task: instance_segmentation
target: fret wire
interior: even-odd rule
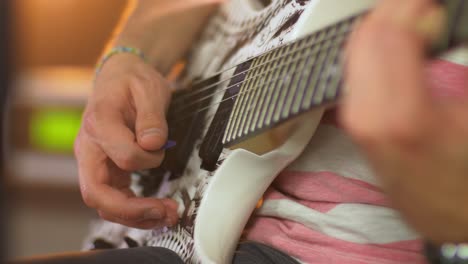
[[[286,78],[287,78],[285,82],[282,86],[282,92],[281,90],[280,100],[279,100],[273,116],[273,120],[276,122],[279,118],[283,109],[285,106],[285,100],[286,102],[288,95],[294,90],[292,89],[288,89],[288,87],[292,87],[290,85],[293,81],[296,75],[295,71],[297,67],[297,63],[304,59],[301,55],[303,54],[301,53],[296,53],[294,59],[298,58],[298,61],[294,63],[291,63],[289,68],[287,71],[285,79]]]
[[[225,99],[222,101],[215,103],[212,104],[206,107],[200,109],[199,111],[203,111],[210,108],[218,105],[223,102],[223,101],[232,99],[241,94],[243,94],[246,92],[240,92],[238,94]],[[284,64],[280,64],[280,65],[276,67],[269,70],[270,71],[274,71],[275,74],[273,75],[276,75],[280,69],[280,67]],[[175,121],[180,121],[184,120],[189,117],[193,115],[195,113],[191,113],[191,114],[180,119]],[[278,80],[278,78],[273,78],[269,83],[273,82]],[[265,88],[264,87],[264,86],[262,87],[255,87],[251,89]],[[224,91],[225,91],[233,87],[228,87],[228,88],[221,90]],[[317,50],[318,53],[321,50]],[[242,82],[238,84],[242,84],[244,82]],[[249,80],[253,78],[252,76]],[[178,112],[182,112],[184,111],[180,111]],[[257,77],[259,76],[254,76]],[[238,85],[237,83],[236,85]]]
[[[321,47],[322,46],[315,45],[310,46],[315,49],[316,52],[319,52]],[[219,102],[206,107],[207,108],[200,109],[200,111],[202,111],[206,109],[220,104],[222,102]],[[315,41],[314,44],[317,43],[322,42],[328,40],[326,39],[320,39]],[[279,67],[277,67],[269,70],[270,72],[274,69],[275,73],[278,71]],[[182,119],[176,120],[176,122],[181,121],[186,119],[188,117],[183,117]],[[317,32],[321,34],[318,35],[323,35],[324,30]],[[284,51],[284,49],[274,49],[280,51]],[[271,63],[279,59],[275,59],[270,61]],[[346,34],[349,33],[349,29],[348,31],[342,33]],[[271,81],[275,81],[277,79],[273,79],[269,82],[271,83]],[[227,89],[221,90],[224,91],[228,89],[232,87],[228,87]],[[281,55],[280,58],[285,56],[287,55]],[[232,97],[225,99],[227,100],[231,98],[233,98]],[[283,46],[283,48],[286,47],[288,46]],[[257,77],[259,76],[255,76],[253,77]],[[290,51],[288,54],[291,53]],[[262,126],[261,124],[260,129]]]
[[[267,90],[265,105],[266,106],[261,109],[260,120],[260,125],[264,123],[263,121],[266,116],[267,112],[267,108],[272,98],[274,90],[274,85],[269,85],[270,83],[274,83],[277,78],[278,80],[278,72],[280,71],[280,67],[275,67],[273,72],[272,70],[271,72],[272,80],[263,85],[262,88],[268,87],[268,88],[264,90]],[[280,58],[282,54],[284,50],[284,49],[280,49],[279,53]]]
[[[274,52],[280,55],[281,55],[284,50],[285,49],[279,49]],[[233,138],[231,137],[234,136],[234,131],[231,131],[229,138]],[[237,109],[236,109],[236,113],[237,115],[239,110]],[[273,72],[273,71],[274,70],[270,71]]]
[[[264,121],[268,126],[273,116],[274,110],[277,103],[278,98],[280,94],[282,85],[284,82],[284,77],[285,73],[287,73],[291,57],[288,57],[285,59],[286,61],[281,68],[276,82],[275,83],[274,87],[274,91],[270,105],[268,107],[267,105],[268,109],[267,115]],[[289,45],[288,50],[292,47],[290,46]]]
[[[229,118],[226,129],[225,133],[223,135],[223,141],[224,141],[228,133],[232,128],[232,119],[237,117],[232,117],[233,111],[239,103],[239,100],[236,99],[238,98],[237,96],[233,96],[232,100],[234,100],[233,108],[231,109],[231,113],[229,114]],[[242,80],[238,82],[238,93],[241,91],[244,81],[245,80]],[[256,62],[257,61],[253,59],[248,67],[251,67],[253,63],[254,65]],[[245,77],[244,75],[244,79],[248,77],[249,74],[248,73]]]
[[[322,71],[323,67],[323,63],[327,57],[329,52],[328,48],[332,45],[331,41],[327,41],[324,45],[326,52],[321,53],[318,58],[317,61],[316,65],[318,66],[317,70],[313,71],[307,82],[307,86],[310,88],[306,90],[302,104],[302,108],[306,108],[309,107],[311,99],[313,96],[315,92],[316,88],[316,86],[319,80],[319,76]]]
[[[180,109],[178,109],[180,113],[181,111],[185,109],[202,101],[206,100],[210,100],[214,94],[220,93],[230,89],[233,86],[228,86],[228,87],[224,89],[220,89],[220,90],[213,93],[204,97],[198,99],[198,101],[194,101],[184,105],[184,107]],[[241,84],[245,82],[246,82],[252,78],[254,78],[259,77],[254,75],[254,76],[247,78],[242,82],[238,83]],[[251,70],[247,72],[248,76],[252,76],[248,74],[250,73],[254,70]],[[257,69],[258,66],[256,66],[251,69]],[[274,70],[274,68],[273,68],[271,69],[267,70],[270,71]],[[294,62],[298,60],[296,60],[295,61],[291,61],[292,64]],[[285,49],[283,49],[278,50],[281,51]],[[317,50],[317,52],[320,52],[320,50]],[[288,53],[291,54],[293,54],[293,52]],[[271,61],[269,62],[274,62],[275,60]]]
[[[361,13],[337,22],[311,34],[295,41],[300,41],[305,40],[312,37],[316,34],[321,32],[321,31],[325,30],[330,27],[335,27],[338,25],[348,22],[355,22],[362,17],[368,12],[365,11]],[[210,78],[217,75],[222,74],[239,66],[239,64],[226,69],[213,73],[213,75],[207,78]],[[281,48],[282,47],[278,47],[271,50],[266,51],[260,54],[253,58],[251,59],[255,59],[257,57],[262,56],[269,52],[271,52],[277,49]],[[204,81],[205,80],[200,80],[192,84],[198,84]]]
[[[329,86],[331,87],[330,90],[334,92],[332,92],[328,93],[326,99],[327,101],[331,101],[335,100],[338,96],[341,90],[341,87],[343,79],[341,75],[333,79],[333,81],[331,85]],[[327,90],[328,92],[328,89]]]
[[[316,32],[307,37],[285,44],[287,45],[277,47],[267,51],[262,54],[255,56],[249,59],[256,59],[269,53],[271,53],[283,48],[289,45],[291,45],[295,42],[304,41],[311,37],[320,32]],[[213,74],[212,76],[197,82],[190,84],[193,86],[198,84],[206,80],[207,79],[212,78],[215,76],[220,75],[238,67],[243,64],[241,62],[240,64],[218,72]],[[210,86],[216,86],[220,84],[230,80],[235,77],[237,76],[235,75],[234,75],[226,79],[222,80],[221,80],[216,83],[211,84]],[[199,91],[206,88],[210,88],[209,86],[201,89],[198,89],[194,91],[190,94],[184,95],[187,97],[197,93],[202,91]],[[247,71],[252,70],[252,68],[248,69],[238,73],[237,75],[243,74]],[[288,56],[290,54],[284,54],[284,56]],[[267,61],[264,63],[268,63],[271,61]],[[316,43],[311,43],[312,46]],[[258,67],[262,66],[263,65],[258,65]],[[276,58],[279,59],[281,58]]]
[[[261,90],[260,98],[260,101],[254,110],[254,114],[253,119],[251,123],[250,131],[254,130],[261,112],[261,110],[265,102],[265,98],[267,93],[269,89],[258,89]],[[273,71],[269,71],[262,79],[261,86],[259,87],[263,87],[265,83],[268,83]],[[274,57],[278,55],[279,54],[276,50],[273,54],[272,52],[270,57]],[[272,66],[269,63],[268,66]]]
[[[250,68],[226,79],[222,80],[203,88],[198,89],[189,94],[183,96],[188,97],[198,93],[203,92],[204,89],[208,89],[230,80],[235,77],[246,72],[247,71],[251,70]],[[305,41],[306,42],[310,39],[314,37],[314,36],[322,33],[325,29],[314,33],[307,37],[288,44],[285,46],[281,46],[267,52],[265,54],[272,52],[276,50],[283,49],[286,47],[291,45],[297,42]],[[310,43],[311,46],[321,44],[319,43]],[[283,55],[284,58],[292,53],[288,53]],[[229,68],[229,69],[217,74],[220,74],[232,69],[233,68]],[[282,59],[282,57],[274,59],[277,60]],[[206,79],[203,80],[198,82],[197,84],[200,83]],[[255,59],[259,57],[259,56],[252,58]],[[182,98],[178,98],[178,100],[182,100]],[[271,61],[268,61],[264,63],[268,63]],[[262,65],[258,65],[257,67],[261,66]],[[235,66],[238,67],[239,65]],[[324,41],[326,40],[321,40]],[[309,47],[304,47],[307,48]]]
[[[337,57],[334,63],[335,71],[336,73],[334,77],[332,77],[330,82],[326,90],[326,99],[329,100],[335,98],[338,88],[340,81],[341,83],[342,75],[342,68],[340,62],[340,56],[337,56]]]
[[[247,117],[245,122],[247,123],[242,127],[242,131],[243,129],[245,134],[247,133],[257,106],[258,102],[260,99],[260,93],[261,93],[263,89],[254,89],[254,91],[252,94],[253,99],[249,108],[248,116]],[[259,82],[263,82],[265,77],[265,75],[264,75],[256,79],[253,85],[255,87],[260,87]],[[264,64],[260,69],[259,71],[260,73],[266,70],[269,65],[270,64]],[[270,52],[269,54],[265,55],[261,61],[267,60],[270,58],[271,54]]]
[[[298,95],[299,83],[301,79],[302,73],[306,64],[306,62],[308,59],[308,54],[311,50],[309,49],[304,51],[304,54],[300,54],[303,59],[299,62],[296,74],[291,86],[292,88],[290,93],[291,95],[287,97],[284,108],[283,107],[282,117],[285,117],[289,115],[292,109],[292,104],[295,100]]]
[[[191,101],[190,103],[186,104],[181,108],[183,109],[187,108],[202,101],[212,99],[212,96],[215,94],[225,91],[227,89],[222,89],[217,91],[216,91],[211,94],[198,99],[199,100]],[[296,50],[298,51],[293,51],[286,54],[279,58],[272,61],[270,62],[273,62],[287,56],[295,53],[300,51],[302,50]],[[257,67],[261,67],[258,65],[251,69],[235,75],[236,77],[246,72],[248,73],[250,71],[257,68]],[[177,98],[174,103],[175,105],[177,102],[177,100],[182,100],[181,98]],[[227,79],[224,81],[230,80],[235,77],[231,77],[233,78]],[[285,48],[291,46],[289,45],[284,47],[282,48]],[[183,111],[179,109],[179,112]],[[222,82],[218,82],[217,84],[221,83]],[[243,81],[247,81],[247,78],[246,80]],[[230,87],[226,88],[229,89]]]
[[[337,90],[339,85],[341,81],[342,76],[341,57],[343,53],[341,47],[344,46],[346,39],[343,35],[338,34],[336,43],[335,53],[332,58],[330,64],[328,71],[329,72],[328,77],[326,83],[326,87],[323,87],[324,93],[322,100],[331,100],[332,98],[336,98],[337,94]],[[350,22],[346,22],[341,25],[337,28],[341,32],[347,32],[351,27],[355,25],[355,23]]]
[[[242,115],[237,132],[242,131],[243,126],[244,127],[248,117],[247,117],[249,112],[251,112],[252,101],[254,98],[254,93],[260,89],[253,89],[251,88],[249,92],[243,96],[247,97],[245,99],[245,105],[241,111],[240,114]],[[253,78],[252,82],[250,83],[250,87],[252,87],[256,87],[255,83],[256,84],[259,78]],[[255,70],[254,76],[261,72],[262,67],[257,67],[256,72]],[[258,59],[258,63],[261,64],[265,58],[263,57],[259,57]]]
[[[327,84],[326,92],[326,96],[327,100],[326,101],[332,97],[335,99],[340,92],[341,90],[338,88],[342,86],[341,85],[343,80],[341,74],[341,73],[334,71],[336,72],[336,76],[332,76],[328,75],[327,82],[328,83],[330,83],[330,89],[328,89],[328,85]],[[340,58],[340,56],[333,56],[331,57],[335,57],[331,67],[337,67],[338,71],[341,69]],[[339,45],[327,45],[330,46],[335,46],[335,48],[337,48],[336,46],[341,46]],[[230,143],[228,142],[223,142],[223,144]],[[330,66],[330,63],[327,65]],[[309,110],[307,109],[302,109],[305,110]],[[335,65],[337,66],[332,66]]]
[[[301,73],[301,79],[299,87],[296,98],[294,101],[293,106],[293,113],[298,113],[302,102],[303,101],[308,82],[307,81],[312,74],[313,74],[313,70],[316,65],[315,61],[316,62],[318,54],[322,47],[318,46],[314,46],[311,50],[312,51],[308,54],[305,66]],[[321,39],[325,38],[325,32],[322,32],[322,34],[318,35],[317,38]]]
[[[211,97],[215,94],[223,92],[230,88],[230,87],[225,88],[227,89],[222,89],[215,92],[211,94],[204,97],[200,98],[196,101],[191,102],[187,104],[184,104],[184,108],[188,108],[188,107],[204,100],[209,100],[213,98]],[[253,67],[250,69],[242,72],[242,74],[248,73],[256,69],[262,65],[255,65],[257,66]],[[297,51],[295,51],[284,55],[282,57],[285,57],[292,54]],[[281,59],[281,57],[280,58],[270,61],[271,63],[277,60]],[[249,78],[247,78],[242,82],[245,82],[249,80]],[[238,77],[240,73],[235,75],[234,76]],[[225,80],[231,80],[232,78],[228,79]],[[253,76],[254,79],[257,76]],[[176,99],[180,100],[182,99],[178,98]],[[256,60],[259,58],[257,57],[255,60]],[[278,50],[282,50],[284,49],[280,49]],[[219,81],[218,85],[220,83]]]
[[[337,54],[338,56],[338,51],[341,46],[341,41],[337,46],[336,43],[330,52],[330,56],[328,57],[332,57],[328,60],[327,66],[326,64],[324,68],[325,74],[319,79],[323,80],[320,84],[313,97],[313,102],[314,104],[318,104],[322,102],[328,82],[331,72],[331,64],[335,61]]]
[[[245,115],[244,115],[246,107],[248,106],[248,102],[252,91],[257,89],[253,89],[253,82],[258,78],[252,78],[250,79],[245,88],[248,90],[242,95],[241,96],[242,104],[239,106],[238,113],[236,117],[237,119],[235,124],[233,128],[232,134],[235,138],[237,132],[242,125],[245,121]],[[252,75],[254,76],[258,73],[259,69],[260,68],[256,68],[253,72],[252,70]],[[261,59],[257,58],[256,60],[260,63]]]
[[[237,111],[236,112],[230,115],[232,116],[232,122],[227,122],[229,123],[227,124],[232,123],[232,125],[230,125],[229,137],[231,137],[232,133],[237,130],[235,125],[238,123],[239,116],[240,117],[239,113],[239,109],[242,104],[243,100],[243,97],[239,95],[246,93],[244,92],[247,88],[248,82],[249,84],[251,78],[247,78],[254,72],[250,70],[247,74],[246,78],[250,79],[247,82],[247,84],[244,80],[240,85],[241,85],[241,89],[237,95],[235,101],[235,107],[232,109]],[[254,66],[257,64],[258,60],[254,58],[252,65]]]
[[[336,98],[338,89],[342,80],[342,64],[341,62],[342,58],[341,56],[343,52],[339,50],[339,54],[336,57],[333,63],[335,68],[334,73],[335,71],[335,76],[330,79],[332,79],[326,90],[326,100],[330,100]],[[356,25],[355,21],[351,21],[349,22],[345,22],[341,27],[341,32],[345,33],[351,30],[354,25]],[[343,46],[346,40],[344,37],[341,44]]]
[[[231,112],[229,120],[226,128],[226,133],[225,131],[223,138],[224,136],[223,142],[227,136],[229,133],[229,132],[232,128],[232,120],[234,117],[233,118],[233,113]],[[234,98],[234,104],[233,109],[235,109],[238,103],[238,102],[237,98]]]
[[[236,117],[234,116],[233,118],[233,113],[231,112],[229,121],[227,125],[226,132],[225,132],[223,137],[226,138],[227,135],[232,128],[232,119]],[[238,97],[233,97],[234,102],[233,109],[237,109],[236,108],[239,103]],[[237,84],[240,86],[239,90],[239,94],[242,90],[242,84]],[[223,140],[224,142],[224,139]]]
[[[341,48],[341,38],[335,36],[334,39],[330,41],[330,45],[328,47],[326,53],[325,51],[326,56],[321,64],[320,62],[321,68],[318,73],[318,77],[317,82],[315,86],[314,92],[310,100],[312,105],[318,104],[323,100],[324,92],[328,78],[329,72],[330,67],[329,66],[332,61],[334,61],[336,55],[339,48]],[[338,32],[338,28],[334,28],[330,34],[331,35],[336,35],[332,33]]]

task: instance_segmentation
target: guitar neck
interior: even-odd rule
[[[250,135],[255,134],[320,105],[334,102],[339,94],[341,85],[341,65],[340,61],[343,45],[359,16],[344,20],[338,23],[288,45],[283,46],[248,61],[249,69],[243,73],[239,84],[234,86],[230,85],[230,96],[237,92],[229,120],[222,141],[224,145],[229,145],[237,142]]]
[[[205,169],[214,169],[223,147],[228,147],[264,131],[294,117],[318,107],[336,103],[342,92],[342,67],[341,60],[344,44],[356,23],[364,14],[360,14],[342,20],[303,38],[277,48],[243,62],[235,67],[235,71],[226,89],[218,90],[217,86],[227,80],[219,80],[220,74],[201,81],[190,90],[175,95],[169,111],[169,129],[179,135],[174,135],[178,140],[177,153],[167,158],[165,163],[174,164],[167,168],[183,168],[192,148],[189,143],[200,135],[204,116],[210,108],[218,107],[203,141],[199,153]],[[444,0],[448,13],[447,29],[430,51],[435,54],[448,49],[468,39],[468,0]],[[215,93],[225,92],[222,101],[213,105],[211,99]]]
[[[339,97],[342,86],[341,60],[345,41],[356,23],[362,16],[362,14],[341,21],[309,36],[256,57],[237,66],[244,69],[248,64],[248,69],[236,74],[243,77],[234,85],[230,84],[229,97],[236,95],[229,120],[226,126],[222,141],[225,146],[229,146],[314,108],[335,103]],[[468,40],[468,0],[444,0],[448,16],[446,30],[430,50],[431,55],[435,55]]]

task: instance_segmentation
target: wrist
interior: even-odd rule
[[[137,57],[144,62],[148,63],[148,60],[142,50],[129,46],[116,46],[103,55],[96,65],[95,74],[98,75],[106,63],[111,59],[116,56],[121,55],[129,55],[135,57]]]
[[[190,48],[192,42],[197,36],[200,31],[207,20],[217,7],[214,3],[218,2],[218,0],[199,0],[195,1],[175,1],[170,5],[164,4],[155,8],[155,1],[141,1],[137,8],[127,21],[121,32],[114,41],[113,45],[128,45],[142,50],[151,65],[164,75],[168,73],[174,64],[184,56]],[[168,12],[161,12],[164,10]]]
[[[175,51],[171,49],[171,44],[165,41],[156,41],[150,45],[145,45],[143,41],[134,41],[130,38],[120,38],[115,42],[115,46],[128,46],[140,50],[144,57],[138,56],[142,59],[147,63],[153,67],[159,72],[164,75],[168,74],[171,68],[176,61],[171,54]]]

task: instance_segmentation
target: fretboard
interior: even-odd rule
[[[168,115],[169,124],[170,136],[178,142],[178,146],[168,156],[165,160],[172,160],[175,168],[181,170],[185,168],[181,163],[185,163],[193,147],[194,139],[201,135],[201,124],[208,110],[216,108],[216,112],[200,147],[199,155],[203,161],[202,167],[210,170],[215,169],[221,150],[300,114],[325,105],[335,103],[342,92],[342,76],[341,63],[344,44],[355,23],[363,15],[356,15],[332,25],[306,37],[250,59],[236,66],[234,75],[227,79],[221,79],[221,73],[196,83],[190,90],[181,91],[174,95]],[[440,39],[433,46],[431,50],[434,55],[468,39],[467,21],[468,17],[468,0],[441,0],[446,6],[448,13],[448,24],[446,30]],[[225,93],[221,102],[211,102],[214,94]],[[224,82],[229,82],[228,87],[219,88]]]
[[[340,64],[344,42],[358,17],[352,17],[322,30],[305,38],[270,51],[249,61],[249,69],[238,75],[243,77],[236,87],[237,96],[228,121],[222,141],[225,147],[241,140],[245,137],[258,133],[294,116],[310,110],[315,107],[335,101],[340,91],[342,78]]]
[[[250,136],[257,134],[286,120],[317,107],[336,102],[342,87],[342,79],[341,60],[344,44],[355,23],[363,15],[358,15],[339,22],[309,36],[287,45],[278,48],[248,61],[249,69],[243,72],[241,81],[237,83],[236,89],[237,93],[234,105],[225,130],[222,141],[224,146],[229,146]],[[437,42],[433,43],[431,53],[435,54],[468,40],[468,0],[441,0],[446,8],[448,17],[446,30]]]

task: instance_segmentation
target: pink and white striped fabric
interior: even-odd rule
[[[265,203],[252,219],[246,233],[246,239],[262,242],[277,248],[306,263],[338,263],[342,264],[375,263],[389,264],[426,263],[421,253],[422,243],[418,235],[405,225],[400,218],[398,212],[392,209],[379,188],[379,184],[351,139],[335,126],[322,124],[316,134],[301,157],[277,178],[265,195]],[[468,49],[464,48],[454,52],[445,57],[431,63],[428,69],[434,92],[438,96],[462,96],[468,99]]]

